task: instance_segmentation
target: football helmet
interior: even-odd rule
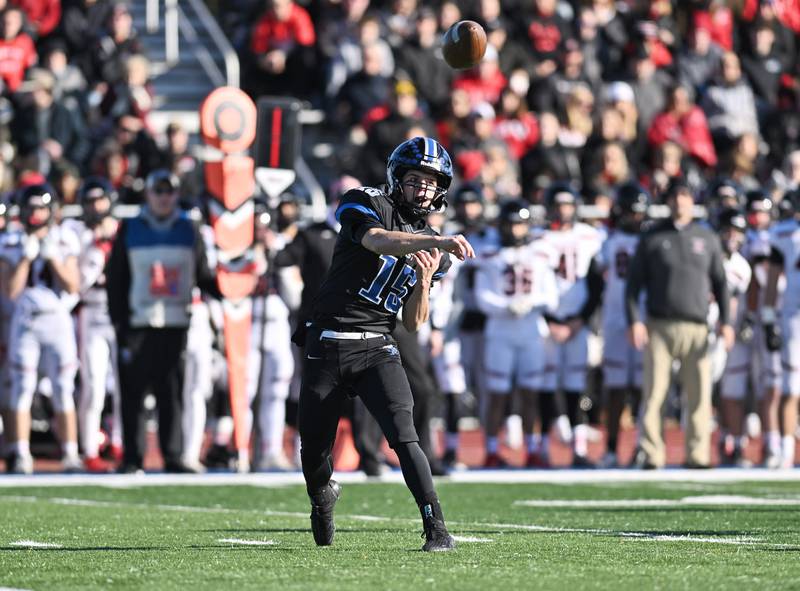
[[[57,194],[51,185],[47,183],[37,183],[21,188],[17,195],[17,202],[19,209],[19,219],[27,231],[36,230],[50,224],[53,219],[53,210],[57,201]],[[45,216],[38,211],[42,209],[47,209],[47,215]]]
[[[455,220],[468,230],[477,228],[483,224],[484,204],[484,200],[480,186],[472,184],[462,184],[452,196],[452,201],[455,208]],[[477,206],[470,206],[470,204],[477,204]]]
[[[577,214],[577,208],[581,202],[580,197],[570,183],[562,181],[555,181],[549,185],[544,194],[544,203],[549,217],[554,221],[562,224],[566,223],[568,224],[573,222]],[[576,210],[569,219],[563,219],[562,214],[559,210],[559,205],[570,204],[574,206]]]
[[[622,185],[618,188],[611,213],[614,222],[621,230],[629,232],[638,232],[642,223],[647,215],[648,208],[651,202],[651,196],[649,192],[637,182],[631,182]]]
[[[78,199],[79,203],[82,207],[82,211],[84,222],[90,227],[96,226],[106,217],[111,216],[111,209],[117,200],[117,192],[106,178],[98,176],[90,176],[84,181],[79,190],[78,195]],[[110,203],[110,207],[104,211],[99,211],[95,209],[93,202],[106,197]]]
[[[739,251],[743,245],[748,225],[747,221],[744,216],[739,210],[731,208],[726,208],[719,213],[718,218],[718,228],[723,248],[728,255]]]
[[[453,168],[451,158],[443,146],[437,141],[428,137],[416,137],[399,144],[389,157],[387,163],[387,181],[390,198],[405,217],[413,219],[422,219],[432,212],[440,210],[447,206],[446,195],[453,178]],[[402,180],[406,173],[411,170],[415,170],[427,173],[433,173],[437,179],[437,184],[432,202],[428,207],[422,207],[415,201],[407,201],[403,195]]]
[[[790,218],[800,212],[800,187],[798,187],[785,193],[779,204],[780,211],[783,218]]]
[[[525,244],[530,241],[530,229],[532,222],[532,215],[528,203],[521,200],[511,200],[502,204],[498,215],[498,219],[500,238],[500,242],[502,246],[520,246]],[[514,226],[524,224],[526,229],[525,234],[515,233]]]

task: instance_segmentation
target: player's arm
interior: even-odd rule
[[[409,332],[417,332],[421,326],[428,321],[430,306],[430,289],[434,273],[439,267],[442,255],[435,247],[432,252],[422,251],[413,253],[417,263],[417,281],[411,294],[403,307],[402,323]]]
[[[777,325],[777,315],[775,309],[778,292],[778,282],[783,271],[784,265],[784,256],[782,251],[774,245],[771,250],[764,296],[764,306],[761,311],[761,320],[764,327],[764,332],[766,344],[769,351],[777,351],[781,349],[782,345],[782,337],[780,329]]]
[[[0,278],[2,278],[3,294],[7,297],[12,300],[16,299],[22,292],[25,288],[30,271],[31,264],[31,260],[24,255],[15,266],[4,260],[0,262],[0,268],[3,272]]]
[[[80,273],[78,264],[78,260],[76,256],[67,256],[63,261],[55,256],[47,260],[54,275],[67,293],[74,294],[78,293],[80,288]]]
[[[461,260],[475,257],[474,251],[472,247],[463,235],[443,236],[410,233],[398,231],[391,231],[383,228],[373,227],[366,231],[361,240],[361,246],[377,254],[391,255],[399,257],[425,250],[441,249],[454,255]]]

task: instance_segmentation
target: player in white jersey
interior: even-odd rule
[[[479,307],[487,316],[484,365],[486,370],[489,399],[486,423],[486,458],[484,467],[497,468],[506,464],[499,456],[498,434],[507,410],[507,400],[515,385],[521,392],[523,429],[527,437],[529,467],[541,466],[539,438],[534,435],[534,424],[537,413],[537,392],[540,388],[544,366],[544,341],[548,331],[542,312],[553,312],[558,304],[558,294],[555,275],[552,265],[553,255],[541,240],[531,242],[531,213],[527,204],[521,201],[509,201],[502,206],[499,217],[500,233],[500,247],[494,251],[487,251],[482,254],[476,278],[476,296]]]
[[[495,248],[500,241],[496,229],[486,224],[484,217],[484,200],[479,186],[465,183],[452,196],[455,213],[453,227],[446,228],[445,233],[462,233],[476,252],[476,258],[463,261],[453,260],[453,264],[447,276],[453,279],[453,305],[451,322],[455,322],[456,344],[447,346],[447,355],[457,355],[459,364],[464,370],[465,390],[459,393],[458,369],[454,369],[455,376],[449,376],[451,384],[443,384],[445,425],[446,430],[445,451],[442,460],[445,468],[455,466],[458,441],[458,424],[462,409],[469,405],[468,398],[477,406],[477,414],[482,416],[486,404],[485,389],[485,374],[483,366],[484,352],[484,331],[486,318],[476,303],[475,290],[476,262],[484,250]]]
[[[540,401],[542,405],[542,436],[545,454],[549,425],[555,419],[560,438],[573,443],[573,467],[591,467],[587,458],[588,434],[585,413],[580,407],[580,401],[585,392],[588,361],[589,319],[599,305],[602,288],[602,276],[594,260],[595,255],[599,252],[602,240],[600,232],[589,225],[576,221],[578,197],[567,183],[554,183],[546,192],[546,203],[552,219],[551,228],[545,232],[542,239],[556,255],[553,263],[556,270],[559,295],[558,309],[552,314],[546,316],[550,330],[545,349],[546,360]]]
[[[109,383],[113,384],[111,395],[112,399],[111,450],[116,460],[121,460],[122,436],[116,337],[108,312],[108,301],[105,283],[105,269],[119,222],[111,216],[111,210],[116,199],[116,193],[108,180],[100,177],[88,177],[79,189],[79,199],[83,211],[82,220],[63,222],[76,234],[80,243],[79,266],[81,303],[78,315],[78,328],[81,389],[78,408],[79,429],[85,468],[90,472],[107,472],[111,467],[100,457],[101,437],[101,420]]]
[[[781,222],[772,227],[770,238],[771,249],[769,270],[765,292],[765,306],[760,310],[767,347],[772,351],[781,350],[783,369],[783,389],[779,413],[782,435],[780,468],[790,468],[794,466],[795,452],[795,434],[798,416],[798,400],[800,396],[800,188],[787,194],[783,199],[789,199],[794,207],[795,217]],[[777,298],[777,285],[781,272],[786,277],[786,285],[779,319],[775,309]]]
[[[632,346],[626,336],[627,328],[625,313],[625,287],[629,262],[633,256],[639,241],[641,229],[651,200],[650,194],[637,183],[629,183],[618,188],[612,211],[613,230],[603,244],[595,262],[603,272],[605,279],[602,313],[602,330],[604,343],[603,356],[603,382],[607,397],[606,417],[607,423],[607,451],[602,461],[603,468],[618,467],[617,449],[620,420],[627,401],[631,398],[634,417],[641,397],[643,353]]]
[[[743,215],[735,209],[727,209],[719,213],[717,223],[724,254],[723,264],[729,289],[731,322],[739,336],[733,348],[728,355],[720,385],[721,424],[722,434],[720,441],[721,463],[726,465],[749,466],[742,450],[747,439],[743,436],[744,423],[744,401],[747,391],[750,360],[750,346],[752,342],[741,338],[743,322],[747,314],[747,295],[752,273],[749,263],[739,252],[744,243],[747,224]]]
[[[781,396],[782,371],[780,351],[771,351],[767,348],[762,324],[759,319],[759,311],[764,305],[764,297],[770,259],[770,227],[772,223],[772,202],[763,191],[753,191],[748,193],[746,205],[747,220],[749,227],[742,253],[749,262],[753,271],[753,276],[747,298],[748,313],[744,318],[740,332],[740,341],[750,340],[748,360],[751,379],[756,397],[760,400],[760,410],[763,438],[763,466],[776,469],[780,464],[781,440],[778,416]],[[781,276],[777,284],[777,297],[775,307],[780,309],[787,278]]]
[[[290,309],[286,302],[288,287],[284,282],[287,272],[293,272],[295,268],[277,269],[269,258],[286,243],[282,238],[260,222],[260,216],[256,216],[256,251],[259,263],[259,279],[252,296],[252,326],[248,364],[248,392],[251,405],[258,395],[258,424],[261,446],[258,455],[257,469],[285,471],[296,469],[284,452],[284,440],[286,405],[295,366],[290,342],[291,334]]]
[[[214,344],[216,336],[216,327],[222,326],[221,311],[218,301],[202,293],[196,286],[192,291],[191,319],[187,335],[186,360],[184,370],[182,421],[183,448],[182,453],[182,470],[188,473],[203,473],[205,469],[200,460],[201,449],[205,432],[207,413],[207,402],[211,398],[215,381]],[[209,268],[216,268],[216,253],[213,229],[208,224],[200,224],[199,236],[204,241]]]
[[[12,387],[9,409],[8,439],[11,455],[7,461],[12,472],[29,473],[34,469],[29,443],[31,420],[30,409],[38,382],[39,366],[43,366],[51,382],[58,434],[62,442],[64,469],[76,470],[82,467],[78,456],[77,427],[73,399],[74,381],[77,370],[77,355],[73,323],[70,314],[79,286],[78,256],[80,249],[77,237],[73,233],[54,223],[55,191],[48,185],[37,184],[26,187],[19,193],[20,219],[25,231],[13,260],[0,260],[0,282],[7,296],[16,301],[10,329],[9,344]]]

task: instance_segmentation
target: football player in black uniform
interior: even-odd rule
[[[450,265],[448,252],[463,260],[474,256],[474,251],[463,235],[439,236],[425,222],[428,213],[446,207],[446,193],[452,179],[452,164],[448,154],[436,140],[419,136],[399,144],[387,160],[387,188],[362,187],[345,193],[335,214],[341,226],[330,269],[313,304],[311,319],[294,335],[293,342],[306,348],[299,407],[302,467],[312,507],[311,523],[315,541],[320,546],[331,545],[334,535],[333,508],[340,495],[340,485],[331,478],[333,467],[331,452],[346,391],[360,397],[380,425],[388,441],[397,454],[404,477],[420,509],[424,525],[425,551],[451,550],[456,545],[447,530],[433,483],[429,463],[420,447],[412,418],[412,394],[391,332],[401,307],[403,325],[414,333],[428,318],[430,284],[443,276]]]

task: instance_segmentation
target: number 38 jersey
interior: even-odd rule
[[[625,290],[628,267],[636,250],[639,240],[639,234],[633,234],[615,230],[604,242],[596,258],[597,262],[605,273],[605,288],[603,298],[603,324],[607,327],[626,327],[627,323],[625,313]],[[644,306],[641,306],[642,317],[644,318]]]
[[[419,234],[434,235],[438,234],[423,221],[411,223],[403,219],[384,191],[371,187],[362,187],[345,193],[335,214],[341,228],[335,247],[331,266],[313,304],[312,322],[315,327],[340,331],[365,331],[387,333],[394,329],[397,314],[410,295],[417,281],[416,262],[412,254],[401,257],[377,254],[361,246],[361,240],[368,230],[375,228]],[[440,280],[451,266],[449,254],[444,252],[439,267],[432,277],[434,281]]]

